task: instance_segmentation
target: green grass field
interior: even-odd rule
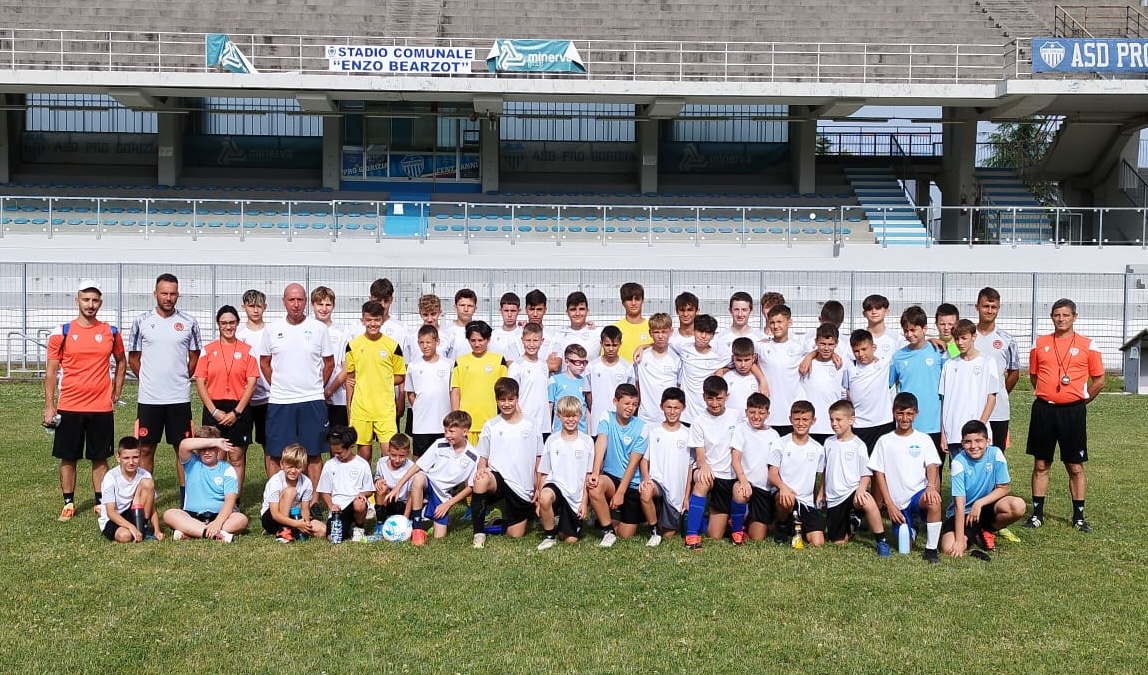
[[[1095,532],[1084,536],[1067,527],[1070,505],[1063,469],[1052,474],[1046,527],[1033,532],[1014,526],[1023,543],[1001,542],[991,563],[949,559],[929,567],[918,556],[878,559],[868,543],[802,552],[765,543],[743,547],[708,542],[702,552],[687,552],[678,540],[647,550],[643,536],[601,551],[592,540],[539,553],[533,531],[524,541],[492,537],[484,551],[471,550],[468,527],[424,548],[382,543],[331,546],[320,540],[286,546],[254,533],[233,543],[190,542],[113,546],[97,534],[87,469],[81,463],[79,515],[69,524],[55,522],[60,504],[56,465],[39,421],[43,403],[40,383],[4,383],[0,390],[0,448],[8,470],[0,474],[0,574],[4,601],[0,613],[0,673],[240,673],[769,672],[881,673],[1006,672],[1143,673],[1148,590],[1143,478],[1148,467],[1143,448],[1148,399],[1108,394],[1090,408],[1089,517]],[[1028,500],[1031,463],[1023,453],[1030,393],[1017,391],[1014,398],[1013,491]],[[262,484],[257,450],[252,455],[243,505],[256,524]],[[156,470],[164,508],[176,499],[173,454],[166,450]],[[117,425],[127,432],[130,412],[119,411]]]

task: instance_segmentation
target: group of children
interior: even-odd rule
[[[977,324],[955,319],[956,307],[942,304],[935,316],[939,336],[928,338],[928,317],[918,305],[901,314],[902,341],[884,328],[889,300],[876,294],[863,301],[867,327],[841,337],[844,309],[836,300],[824,303],[818,328],[803,339],[790,335],[792,313],[778,293],[760,299],[767,331],[750,327],[754,298],[740,291],[729,299],[730,327],[720,331],[715,317],[698,313],[698,297],[686,292],[676,298],[677,329],[666,312],[643,317],[644,290],[634,282],[621,286],[624,318],[599,330],[588,321],[589,301],[580,291],[566,297],[567,327],[545,327],[546,297],[538,289],[526,295],[527,322],[519,322],[520,298],[509,292],[500,299],[500,327],[473,320],[478,296],[465,288],[455,295],[457,321],[440,329],[441,302],[434,295],[419,298],[420,327],[412,334],[389,314],[394,286],[376,283],[362,313],[363,335],[346,339],[327,393],[346,387],[349,417],[334,415],[326,439],[332,454],[315,486],[305,474],[306,450],[289,445],[265,488],[260,526],[283,541],[323,536],[336,527],[350,538],[363,537],[370,510],[379,524],[392,514],[413,518],[415,544],[446,535],[451,510],[468,502],[475,548],[485,546],[491,506],[502,506],[497,528],[511,537],[525,536],[530,520],[540,520],[543,550],[581,537],[585,520],[595,520],[605,548],[649,525],[649,546],[681,532],[687,548],[701,548],[703,534],[739,544],[768,537],[797,544],[847,543],[864,524],[871,531],[878,554],[889,555],[881,508],[894,528],[925,531],[924,559],[994,548],[993,534],[1024,515],[1024,501],[1008,495],[1008,473],[1001,447],[988,423],[1004,390],[1001,367],[976,351]],[[186,503],[162,516],[175,536],[229,539],[248,525],[236,506],[235,470],[219,456],[230,452],[229,443],[207,426],[179,446],[179,459],[188,473]],[[110,539],[127,542],[162,536],[154,509],[154,481],[133,463],[133,439],[125,438],[117,452],[121,466],[109,473],[101,528]],[[951,456],[952,502],[943,521],[939,479],[944,456]],[[370,467],[374,439],[384,447],[374,471]]]

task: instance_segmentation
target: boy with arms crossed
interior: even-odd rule
[[[382,443],[397,433],[397,413],[396,388],[405,381],[406,367],[401,346],[381,331],[384,311],[378,302],[368,301],[362,307],[362,319],[365,330],[364,334],[357,336],[345,348],[345,376],[353,376],[354,384],[347,387],[351,425],[355,430],[359,445],[358,454],[369,464],[372,454],[372,442],[375,437]],[[336,378],[334,385],[327,385],[327,393],[340,389],[340,378]]]
[[[872,474],[868,467],[868,452],[864,444],[852,431],[852,425],[855,418],[853,405],[847,400],[839,400],[829,407],[828,414],[834,435],[824,442],[826,461],[823,492],[827,508],[827,535],[829,540],[840,545],[848,543],[860,521],[860,516],[864,517],[876,539],[876,553],[882,557],[890,557],[891,551],[886,539],[882,518],[875,499],[869,493]]]
[[[661,423],[648,425],[648,448],[640,463],[642,480],[639,486],[639,494],[642,510],[652,531],[646,545],[652,547],[659,545],[664,537],[672,537],[682,526],[682,516],[689,498],[693,462],[688,445],[689,429],[679,422],[685,407],[685,394],[680,388],[673,386],[665,389],[661,395],[661,409],[665,418]]]
[[[544,532],[543,540],[537,547],[539,551],[547,550],[556,544],[560,535],[566,543],[574,543],[580,539],[589,501],[587,483],[593,469],[595,450],[594,441],[586,434],[577,429],[584,413],[581,402],[573,396],[564,396],[556,403],[556,414],[561,423],[561,431],[553,435],[546,441],[538,468],[537,488],[537,510]]]
[[[635,535],[642,515],[639,494],[640,479],[635,475],[648,446],[648,437],[644,422],[635,416],[639,400],[637,389],[631,384],[625,383],[617,386],[612,400],[615,408],[599,425],[595,439],[595,457],[588,485],[592,508],[604,533],[600,546],[606,548],[612,546],[618,537],[629,538]],[[611,508],[619,510],[619,523],[615,528],[611,515]]]
[[[728,396],[728,386],[723,378],[711,375],[704,380],[702,387],[705,408],[694,420],[690,430],[689,446],[694,450],[697,468],[694,473],[692,490],[689,501],[685,545],[692,550],[699,550],[702,546],[700,532],[708,501],[710,515],[707,533],[711,539],[721,539],[734,506],[732,496],[735,477],[731,461],[730,445],[734,431],[738,423],[738,413],[726,407]],[[738,503],[737,510],[743,515],[747,505]]]
[[[464,410],[470,414],[474,425],[480,427],[477,432],[473,426],[469,436],[472,443],[477,443],[482,426],[497,414],[494,386],[497,381],[506,375],[507,365],[502,355],[487,350],[492,330],[485,321],[472,321],[466,325],[466,337],[470,346],[456,359],[451,379],[451,409]]]
[[[776,508],[778,521],[774,540],[783,544],[788,537],[796,537],[796,522],[801,522],[803,540],[815,548],[825,544],[825,524],[823,516],[815,504],[815,491],[818,482],[817,477],[825,471],[825,452],[823,447],[808,435],[814,421],[814,409],[810,401],[798,400],[791,405],[790,422],[793,432],[779,440],[768,461],[769,481],[776,489]],[[795,548],[798,542],[794,539]]]
[[[988,551],[995,551],[995,533],[1024,517],[1026,507],[1022,498],[1008,495],[1010,478],[1004,453],[999,447],[990,445],[987,426],[979,420],[970,420],[962,426],[961,451],[953,456],[951,462],[951,487],[952,501],[942,528],[941,548],[947,555],[959,557],[976,544]],[[981,556],[974,550],[972,556],[987,560],[987,555]]]
[[[755,392],[747,398],[746,419],[735,429],[731,442],[731,463],[737,479],[733,489],[733,499],[736,505],[744,504],[749,509],[747,513],[735,508],[732,517],[731,529],[733,542],[741,546],[746,540],[745,520],[749,521],[748,538],[759,542],[765,538],[768,528],[776,518],[775,498],[769,478],[769,460],[781,441],[777,433],[765,423],[769,415],[770,402],[766,396]]]
[[[942,367],[947,355],[930,342],[926,336],[927,326],[927,316],[921,306],[913,305],[903,311],[900,321],[906,345],[894,353],[889,376],[889,384],[900,392],[912,393],[918,398],[919,412],[913,426],[933,438],[939,453],[947,452],[941,441],[941,405],[939,391]]]

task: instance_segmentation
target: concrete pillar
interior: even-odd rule
[[[942,206],[961,207],[963,196],[965,205],[973,206],[976,198],[975,166],[977,131],[977,122],[973,111],[959,108],[942,108],[942,140],[943,146],[942,169],[938,183],[942,194]],[[971,212],[962,216],[960,209],[955,208],[942,211],[940,238],[941,242],[968,242]]]
[[[480,121],[480,177],[483,192],[499,191],[500,182],[500,119],[495,117]]]
[[[322,139],[322,187],[337,190],[341,188],[342,155],[344,132],[344,118],[340,117],[324,117],[322,121],[323,128]]]
[[[187,118],[187,114],[167,113],[160,112],[157,116],[157,185],[176,185],[180,182],[183,166],[184,144],[184,123]],[[173,107],[178,107],[183,104],[179,99],[173,98],[167,102]]]
[[[649,193],[658,193],[658,160],[659,120],[636,121],[636,133],[639,162],[639,191],[644,194]]]
[[[790,121],[789,126],[789,139],[791,178],[795,192],[803,194],[816,192],[816,154],[817,120],[812,119]],[[792,106],[791,113],[795,115],[808,114],[808,107],[800,106]]]
[[[14,154],[18,145],[17,141],[19,125],[13,117],[17,112],[0,111],[0,183],[5,183],[10,181],[11,174],[16,162]],[[0,103],[9,104],[10,95],[0,95]]]
[[[917,180],[916,187],[915,202],[919,208],[923,208],[928,207],[931,199],[931,192],[930,190],[931,182],[928,177],[922,176]]]

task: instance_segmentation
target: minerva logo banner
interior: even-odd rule
[[[571,40],[546,40],[498,39],[492,46],[486,58],[487,65],[490,72],[501,73],[524,72],[574,73],[586,73],[586,68],[577,49]]]
[[[1069,73],[1148,73],[1148,39],[1052,38],[1032,39],[1032,69],[1034,73],[1048,72]]]

